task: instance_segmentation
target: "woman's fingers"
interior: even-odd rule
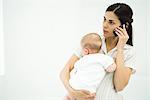
[[[117,31],[114,32],[119,36],[117,37],[121,37],[121,34]],[[116,30],[116,29],[115,28],[115,30]]]
[[[90,93],[89,91],[85,90],[75,90],[73,94],[75,94],[72,96],[76,97],[77,100],[79,99],[80,100],[94,100],[96,94],[94,93]]]
[[[88,95],[86,99],[89,100],[87,99],[91,100],[95,100],[94,99],[96,95],[96,93],[93,93],[89,95],[89,97]]]
[[[123,25],[123,28],[119,27],[118,27],[115,29],[117,36],[118,34],[119,40],[117,44],[117,48],[123,48],[127,41],[128,41],[129,37],[125,27],[125,25]]]
[[[91,92],[86,90],[82,90],[81,89],[82,93],[84,93],[86,97],[85,96],[86,99],[93,98],[94,98],[96,94],[94,93],[89,93]]]
[[[126,28],[125,23],[123,26],[124,34],[125,36],[129,38]]]
[[[121,38],[127,38],[128,40],[129,37],[125,28],[125,26],[122,27],[125,29],[120,28],[116,28],[115,30],[117,35]]]
[[[85,90],[81,90],[82,92],[88,95],[92,94],[88,91],[86,90]]]
[[[123,33],[121,34],[125,36],[125,37],[129,37],[128,36],[125,24],[123,24],[123,28],[119,27],[116,28],[119,33]]]
[[[122,36],[124,36],[123,32],[124,31],[118,28],[114,29]]]
[[[96,93],[93,93],[90,95],[95,97],[96,95]]]
[[[81,98],[85,99],[91,97],[90,93],[91,94],[89,91],[85,90],[78,90],[79,94],[79,98]]]

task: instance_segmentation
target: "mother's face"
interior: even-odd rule
[[[114,37],[115,35],[114,36],[113,31],[117,26],[118,28],[121,24],[120,21],[116,15],[111,11],[107,11],[104,16],[103,25],[103,34],[105,38],[110,37]]]

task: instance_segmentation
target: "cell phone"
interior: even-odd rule
[[[118,36],[116,33],[115,29],[113,32],[115,36]],[[119,27],[123,28],[123,24],[119,26]]]

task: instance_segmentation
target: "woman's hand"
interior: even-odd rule
[[[78,100],[78,99],[81,100],[94,100],[96,94],[94,93],[90,93],[89,91],[85,90],[75,90],[73,89],[71,93],[71,95],[77,99]]]
[[[117,49],[123,49],[125,45],[129,38],[128,34],[125,27],[125,25],[124,23],[123,28],[119,27],[118,26],[115,30],[117,35],[118,35],[119,39],[117,45]]]

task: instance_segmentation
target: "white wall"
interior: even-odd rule
[[[3,31],[3,9],[2,0],[0,0],[0,98],[2,96],[3,88],[3,84],[4,84],[3,80],[4,70],[4,38],[3,34],[4,36]]]
[[[75,1],[67,0],[3,0],[4,12],[4,22],[5,56],[5,76],[0,77],[0,81],[4,84],[0,84],[0,91],[1,95],[0,100],[59,100],[66,92],[64,88],[59,79],[59,73],[68,59],[71,55],[76,47],[78,47],[79,43],[81,37],[88,32],[102,32],[102,21],[105,9],[110,4],[115,1],[120,1],[118,0],[113,0],[109,2],[105,0],[73,0]],[[149,40],[147,38],[149,32],[147,22],[149,20],[147,15],[148,9],[148,4],[146,0],[136,0],[136,2],[132,0],[120,0],[128,3],[133,8],[134,12],[134,21],[133,25],[134,29],[134,38],[136,53],[136,60],[137,72],[132,78],[128,86],[123,93],[127,100],[148,100],[148,77],[149,79],[148,65],[147,67],[148,61],[147,56],[149,48],[147,44],[148,44]],[[148,48],[142,50],[140,48]]]
[[[3,4],[2,0],[0,0],[0,23],[1,21],[0,26],[0,76],[4,75],[4,40],[3,27],[3,6],[2,2]]]
[[[150,13],[148,13],[148,18],[147,16],[148,21],[147,22],[148,26],[147,39],[147,57],[148,61],[147,59],[148,65],[147,64],[148,68],[148,73],[149,71],[148,76],[149,76],[148,79],[148,84],[150,84],[150,66],[149,68],[150,64],[150,55],[149,57],[150,53],[149,50],[150,52],[150,44],[149,46],[150,41],[149,36],[150,38],[150,22],[149,24],[150,20]],[[149,12],[150,8],[150,1],[148,0],[148,9],[147,9]],[[148,93],[150,93],[150,85],[148,85]],[[149,99],[150,98],[150,94],[148,94]]]

